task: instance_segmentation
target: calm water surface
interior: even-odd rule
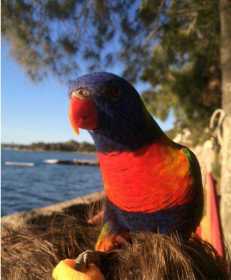
[[[8,150],[3,149],[2,154],[2,215],[6,215],[18,211],[29,210],[33,208],[46,206],[50,204],[59,202],[70,199],[93,192],[102,190],[102,185],[101,178],[98,167],[86,166],[64,165],[53,165],[45,164],[43,161],[47,159],[61,159],[65,160],[76,159],[95,159],[95,155],[65,152],[36,152]],[[34,163],[34,167],[11,166],[5,165],[5,161],[22,162],[29,162]]]

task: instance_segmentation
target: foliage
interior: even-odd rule
[[[45,77],[46,73],[50,71],[58,75],[66,78],[71,76],[75,76],[79,73],[82,61],[87,60],[90,69],[102,68],[118,59],[116,49],[119,49],[121,44],[128,44],[128,50],[133,49],[127,42],[128,37],[134,36],[139,37],[136,33],[141,30],[140,23],[135,24],[135,12],[130,12],[137,4],[135,0],[129,1],[112,1],[96,0],[92,1],[72,0],[40,0],[36,1],[28,0],[11,0],[13,1],[2,0],[3,20],[3,26],[2,30],[4,35],[11,43],[12,50],[13,54],[20,64],[24,66],[28,74],[34,79]],[[110,50],[113,44],[113,52]],[[131,22],[135,27],[130,26]]]
[[[151,111],[163,120],[167,118],[170,107],[173,111],[176,118],[175,127],[178,132],[185,128],[190,128],[194,136],[194,140],[204,140],[203,138],[208,137],[208,133],[205,129],[208,125],[208,121],[213,111],[221,105],[221,83],[219,53],[219,12],[218,1],[170,1],[168,6],[161,12],[162,24],[157,33],[158,40],[153,48],[149,66],[144,69],[143,75],[143,79],[152,85],[151,89],[145,92],[143,96]],[[144,1],[148,4],[150,1]]]
[[[143,95],[144,100],[154,114],[164,121],[168,116],[169,110],[173,110],[175,117],[175,131],[180,131],[184,128],[190,128],[196,141],[203,140],[202,133],[205,137],[209,137],[204,129],[208,126],[208,120],[215,108],[220,107],[221,103],[221,81],[219,51],[219,32],[220,28],[219,15],[219,0],[186,0],[182,1],[174,0],[120,0],[116,1],[96,0],[91,1],[73,0],[14,0],[10,1],[2,0],[3,18],[3,34],[11,43],[12,51],[19,63],[23,65],[30,76],[34,79],[42,78],[47,72],[52,72],[66,79],[75,77],[80,73],[82,61],[86,61],[91,71],[105,69],[122,62],[124,76],[131,81],[143,80],[148,83],[149,87]]]

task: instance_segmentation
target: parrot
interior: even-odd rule
[[[190,149],[171,140],[160,127],[146,108],[143,102],[142,97],[129,81],[115,74],[106,72],[94,72],[79,77],[70,83],[69,94],[69,118],[72,128],[78,133],[80,129],[86,129],[90,134],[94,141],[104,188],[105,198],[103,225],[95,246],[95,252],[109,252],[122,246],[129,241],[132,233],[143,232],[151,232],[170,235],[177,233],[181,238],[188,239],[198,226],[203,215],[203,188],[200,168],[197,158]],[[83,253],[82,262],[86,262],[87,258]]]

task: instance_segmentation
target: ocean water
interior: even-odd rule
[[[10,214],[19,211],[29,210],[33,208],[48,206],[48,205],[66,200],[72,199],[83,195],[102,190],[102,183],[100,174],[97,166],[58,165],[45,164],[43,161],[49,159],[60,159],[64,160],[79,159],[95,159],[95,154],[84,154],[68,152],[41,152],[19,151],[4,149],[2,151],[2,186],[1,193],[2,199],[1,204],[2,216]],[[35,165],[31,167],[6,165],[5,161],[18,162],[29,162]]]

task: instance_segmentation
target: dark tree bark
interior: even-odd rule
[[[226,243],[231,247],[231,0],[220,0],[220,11],[221,33],[221,47],[220,51],[221,57],[222,87],[222,105],[225,115],[223,126],[223,130],[222,157],[221,185],[221,215],[224,235]]]

